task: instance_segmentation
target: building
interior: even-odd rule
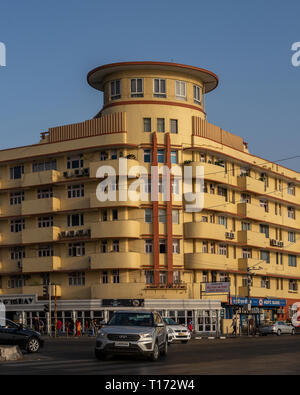
[[[0,151],[0,300],[4,301],[9,316],[19,315],[30,325],[35,314],[46,320],[44,306],[47,301],[43,286],[52,283],[51,294],[56,296],[58,315],[62,320],[73,319],[106,318],[114,308],[128,305],[154,308],[185,323],[192,319],[198,332],[215,332],[224,313],[229,319],[235,310],[248,302],[248,288],[253,299],[253,311],[260,319],[291,316],[293,302],[300,301],[299,288],[300,272],[299,268],[300,180],[299,173],[249,153],[246,141],[206,121],[205,96],[218,86],[218,78],[214,73],[200,68],[173,63],[153,62],[125,62],[101,66],[91,71],[87,78],[89,84],[104,94],[104,105],[94,118],[81,123],[54,127],[43,133],[38,144]],[[194,175],[197,167],[204,168],[204,206],[201,212],[188,212],[179,187],[178,177],[174,176],[170,184],[171,198],[165,201],[162,196],[164,186],[159,176],[155,183],[159,199],[152,202],[147,176],[143,185],[147,200],[121,199],[119,158],[127,159],[127,169],[134,172],[127,185],[137,182],[140,176],[132,167],[143,166],[151,175],[151,166],[190,167]],[[104,180],[96,172],[103,166],[111,166],[119,177],[107,188],[117,196],[117,200],[101,202],[96,195],[97,186]],[[210,282],[226,287],[218,293],[206,287]]]

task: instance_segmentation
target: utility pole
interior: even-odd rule
[[[52,314],[51,309],[52,311],[51,306],[52,308],[51,303],[51,292],[52,290],[51,283],[50,281],[48,285],[49,301],[49,335],[51,338],[52,334]]]
[[[54,327],[55,339],[57,335],[57,287],[55,283],[54,286]]]

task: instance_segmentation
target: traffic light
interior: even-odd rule
[[[49,311],[49,305],[48,304],[44,304],[44,309],[43,309],[45,313],[48,313]]]
[[[48,285],[44,285],[43,288],[43,295],[44,297],[48,297],[49,295]]]

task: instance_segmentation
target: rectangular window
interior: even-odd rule
[[[110,155],[111,160],[114,160],[118,158],[118,151],[116,150],[111,150]]]
[[[13,233],[17,233],[20,232],[25,229],[25,220],[23,219],[18,219],[14,220],[11,220],[10,223],[11,232]]]
[[[143,79],[141,78],[132,78],[131,81],[131,97],[142,97],[144,96],[143,89]]]
[[[107,240],[102,240],[101,243],[101,253],[107,253],[108,251],[108,244]]]
[[[170,119],[170,132],[174,134],[178,134],[178,120],[176,119]]]
[[[83,155],[81,154],[79,155],[74,155],[67,158],[67,169],[74,169],[83,168],[84,164],[83,159]]]
[[[53,191],[52,187],[50,188],[42,189],[38,189],[37,194],[37,198],[39,199],[52,198],[53,196]]]
[[[226,226],[225,227],[225,229],[227,229],[228,221],[227,222],[227,217],[223,216],[218,216],[218,224]]]
[[[53,216],[47,216],[45,217],[38,217],[38,226],[39,228],[52,227],[53,225]]]
[[[159,209],[159,223],[166,223],[166,209]]]
[[[160,285],[161,284],[166,284],[167,282],[167,272],[165,271],[161,271],[159,274]]]
[[[145,241],[145,253],[152,253],[153,251],[153,241],[152,239],[148,239],[146,240]]]
[[[298,285],[297,280],[290,279],[289,282],[289,291],[298,291]]]
[[[194,99],[194,103],[202,105],[201,104],[201,87],[196,85],[194,85],[193,88]]]
[[[251,203],[251,196],[249,194],[243,193],[241,194],[241,198],[240,202],[243,203]]]
[[[267,277],[262,277],[261,283],[261,287],[263,288],[270,289],[270,279]]]
[[[24,165],[20,165],[18,166],[10,167],[10,179],[20,179],[24,173]]]
[[[26,285],[26,277],[21,275],[17,276],[11,276],[8,281],[7,283],[7,287],[10,288],[21,288]]]
[[[32,172],[36,172],[52,170],[56,170],[56,159],[52,159],[54,160],[46,160],[38,162],[34,162],[32,165]]]
[[[291,195],[295,195],[295,185],[292,183],[288,183],[287,192],[287,193]]]
[[[113,283],[119,283],[120,281],[120,277],[119,270],[112,270]]]
[[[108,155],[109,155],[107,151],[100,151],[100,161],[104,161],[108,159]]]
[[[208,242],[207,241],[203,241],[202,244],[202,253],[208,253]]]
[[[165,163],[165,151],[163,150],[158,150],[157,153],[157,162],[160,163]]]
[[[77,243],[69,243],[68,248],[68,256],[71,257],[75,257],[84,256],[85,254],[85,244],[84,242],[81,242]]]
[[[44,246],[39,246],[38,251],[38,257],[52,257],[53,255],[53,246],[49,245],[42,245]]]
[[[113,100],[121,98],[121,83],[119,79],[117,80],[115,80],[111,81],[110,85],[111,89],[111,100]]]
[[[25,259],[25,248],[23,247],[14,247],[10,249],[10,259],[12,260],[16,260],[21,261],[24,257]]]
[[[269,238],[269,226],[267,225],[260,224],[260,233],[266,234],[264,235],[266,236],[264,237]]]
[[[164,253],[168,252],[166,250],[166,239],[160,239],[159,242],[159,253]]]
[[[143,119],[144,127],[144,132],[151,132],[151,118],[145,118]]]
[[[108,220],[108,214],[107,210],[103,210],[102,213],[102,221],[105,222]]]
[[[146,284],[154,284],[154,271],[152,270],[146,270],[145,272]]]
[[[187,100],[186,99],[186,82],[182,81],[175,81],[175,95],[177,99]]]
[[[287,207],[288,218],[293,219],[295,219],[295,209],[292,207]]]
[[[68,215],[67,220],[67,225],[68,227],[79,226],[83,226],[84,224],[84,214],[74,214],[72,215]]]
[[[219,246],[219,254],[222,255],[226,255],[227,257],[227,244],[224,244],[220,243]]]
[[[151,150],[149,149],[144,149],[144,162],[147,163],[151,163],[152,157],[151,159],[152,154],[151,156]]]
[[[175,209],[172,209],[172,223],[174,224],[178,224],[180,223],[179,218],[179,210]]]
[[[112,243],[112,251],[115,252],[119,252],[119,240],[113,240]]]
[[[20,191],[22,192],[11,192],[10,195],[10,205],[20,205],[24,199],[24,191]]]
[[[296,242],[296,236],[295,232],[290,232],[289,230],[288,235],[288,241],[294,243]]]
[[[116,209],[112,209],[112,219],[113,221],[117,221],[118,219],[118,210]]]
[[[248,248],[243,248],[242,251],[242,258],[244,259],[248,259],[252,258],[252,249]]]
[[[107,271],[103,271],[102,274],[102,282],[103,284],[107,284],[108,282],[108,273]]]
[[[172,244],[172,248],[173,254],[180,254],[180,240],[178,239],[173,239]]]
[[[84,197],[84,185],[82,184],[80,185],[69,185],[68,188],[68,198],[77,198]]]
[[[266,263],[270,263],[270,252],[268,251],[260,251],[260,259],[266,262]]]
[[[73,272],[68,274],[69,284],[69,286],[85,286],[85,273],[83,272]]]
[[[177,164],[178,162],[178,152],[176,151],[171,151],[171,156],[170,154],[171,158],[171,163],[173,164]]]
[[[165,119],[163,118],[157,118],[157,132],[163,132],[161,133],[165,132]]]
[[[152,209],[150,208],[146,208],[148,209],[144,209],[144,217],[145,223],[152,223]]]
[[[165,98],[166,96],[166,80],[164,79],[154,79],[154,97]]]
[[[295,255],[288,255],[288,266],[295,267],[297,267],[297,256]]]

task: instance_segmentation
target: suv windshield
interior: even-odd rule
[[[112,326],[138,326],[153,327],[154,325],[153,314],[151,313],[127,313],[124,312],[120,313],[115,313],[112,318],[107,325]]]
[[[164,318],[163,321],[168,325],[179,325],[171,318]]]

